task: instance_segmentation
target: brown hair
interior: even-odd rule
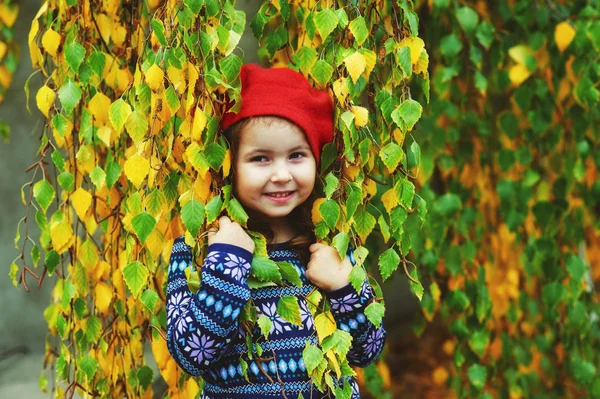
[[[289,242],[290,247],[298,253],[304,263],[308,262],[310,256],[308,247],[316,241],[313,229],[314,229],[311,216],[313,204],[316,198],[315,189],[307,199],[307,200],[297,207],[287,217],[297,233]],[[281,122],[293,123],[286,119],[276,116],[258,116],[254,117],[242,119],[231,126],[223,133],[229,144],[232,159],[231,160],[233,167],[231,168],[232,190],[233,195],[237,197],[235,180],[236,178],[235,170],[242,133],[247,126],[259,120],[268,126],[274,123]],[[268,242],[273,239],[274,233],[267,223],[261,220],[259,216],[252,209],[245,209],[249,216],[248,223],[248,228],[264,235]],[[315,175],[315,186],[319,181]]]

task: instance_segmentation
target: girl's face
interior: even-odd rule
[[[284,119],[271,119],[267,121],[257,118],[246,125],[240,135],[240,140],[237,152],[237,159],[235,165],[235,185],[237,197],[245,208],[254,210],[265,217],[266,221],[272,225],[281,221],[309,197],[315,185],[316,169],[316,162],[304,133],[298,126]]]

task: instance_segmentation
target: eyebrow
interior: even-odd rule
[[[256,148],[251,150],[244,155],[249,156],[256,154],[257,153],[266,153],[270,154],[276,151],[260,148]],[[304,145],[299,145],[289,150],[289,152],[293,152],[299,150],[304,150],[309,151],[311,147]]]

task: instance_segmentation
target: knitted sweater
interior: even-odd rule
[[[269,257],[276,262],[287,261],[299,271],[303,286],[272,286],[250,290],[246,282],[251,267],[252,253],[237,246],[218,243],[210,245],[201,270],[201,287],[195,295],[189,291],[184,270],[193,263],[191,249],[180,236],[174,242],[169,265],[167,291],[167,338],[169,351],[182,369],[189,374],[202,376],[205,382],[202,398],[280,398],[284,388],[287,398],[297,398],[301,392],[305,399],[321,397],[319,392],[311,383],[301,354],[307,343],[318,344],[312,317],[305,298],[315,286],[305,277],[306,266],[301,263],[299,255],[284,244],[269,245]],[[371,287],[365,279],[359,296],[350,284],[339,289],[325,293],[331,304],[331,311],[339,327],[352,335],[352,346],[347,355],[350,365],[364,367],[378,357],[384,345],[386,332],[382,325],[379,329],[367,320],[363,312],[373,296]],[[266,341],[257,325],[253,335],[253,342],[260,342],[264,357],[274,357],[270,361],[261,363],[263,370],[272,378],[272,382],[263,374],[256,362],[248,358],[245,333],[238,323],[239,313],[250,298],[254,301],[259,315],[264,314],[272,320],[272,328]],[[278,316],[276,310],[279,298],[290,295],[297,296],[301,311],[302,327],[292,324]],[[346,379],[352,387],[352,399],[360,398],[356,381],[350,377]],[[247,361],[249,382],[243,377],[240,356]]]

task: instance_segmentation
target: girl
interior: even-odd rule
[[[351,255],[342,260],[335,249],[315,241],[310,218],[316,175],[322,146],[333,139],[333,105],[328,93],[313,89],[303,75],[290,69],[263,69],[255,65],[244,65],[241,71],[242,107],[238,114],[227,113],[221,122],[231,146],[233,170],[233,193],[249,214],[248,228],[265,234],[268,241],[269,257],[276,262],[286,261],[292,263],[299,273],[303,284],[300,288],[293,285],[250,289],[247,283],[254,250],[254,242],[241,226],[225,216],[219,218],[219,229],[209,231],[207,256],[201,269],[201,287],[195,295],[189,291],[184,270],[193,263],[191,250],[182,237],[176,238],[172,251],[168,274],[167,295],[167,334],[169,351],[183,370],[192,375],[202,375],[205,382],[202,398],[297,398],[300,394],[307,399],[322,396],[312,385],[301,354],[307,343],[318,345],[312,316],[307,307],[306,297],[316,285],[327,295],[338,327],[352,334],[352,346],[347,356],[351,365],[364,367],[378,357],[383,347],[386,333],[383,327],[378,328],[368,321],[363,312],[373,297],[372,289],[365,279],[359,296],[347,279],[353,266]],[[247,357],[246,333],[238,322],[240,311],[250,298],[256,306],[257,312],[270,318],[272,325],[267,341],[263,340],[259,327],[252,333],[254,342],[260,342],[266,361],[258,362]],[[302,327],[292,324],[280,317],[276,311],[279,298],[290,295],[297,296],[301,311]],[[355,379],[349,377],[353,399],[360,397]],[[249,383],[244,377],[239,357],[247,359]]]

